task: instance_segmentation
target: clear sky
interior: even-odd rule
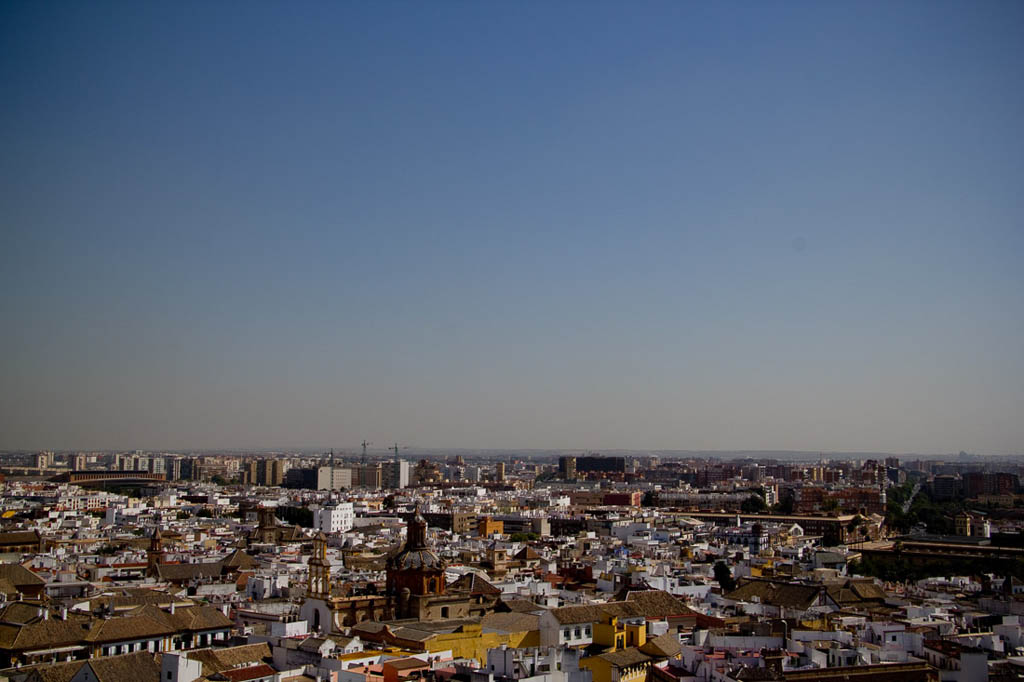
[[[1024,3],[1015,1],[756,2],[0,2],[0,448],[201,448],[303,445],[353,447],[363,439],[428,447],[777,449],[1022,453],[1024,444]]]

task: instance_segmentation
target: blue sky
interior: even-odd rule
[[[364,438],[430,447],[780,449],[1024,453],[1024,211],[1024,6],[1017,2],[543,3],[0,3],[0,320],[0,448],[198,448],[306,445],[353,447]]]

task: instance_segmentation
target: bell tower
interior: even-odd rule
[[[152,576],[156,576],[158,571],[157,566],[163,561],[163,556],[162,533],[158,527],[151,537],[150,546],[146,553],[147,555],[147,575]]]
[[[326,558],[327,538],[322,532],[318,532],[313,541],[314,548],[313,553],[308,562],[308,585],[307,596],[311,598],[326,600],[330,597],[330,564]]]
[[[419,617],[417,605],[423,597],[444,595],[446,590],[445,564],[431,549],[427,540],[427,522],[420,512],[418,504],[411,519],[408,521],[406,542],[402,550],[388,561],[386,587],[391,611],[396,618]]]

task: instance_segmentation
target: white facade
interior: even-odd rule
[[[346,502],[329,507],[315,509],[313,513],[313,526],[326,534],[347,532],[353,528],[354,518],[354,507],[352,503]]]

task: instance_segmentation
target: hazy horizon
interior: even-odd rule
[[[1024,135],[1024,3],[984,2],[484,3],[269,3],[4,3],[0,8],[0,124],[6,153],[0,157],[0,449],[235,448],[258,443],[358,443],[364,438],[436,448],[761,450],[1013,454],[1024,452]]]

